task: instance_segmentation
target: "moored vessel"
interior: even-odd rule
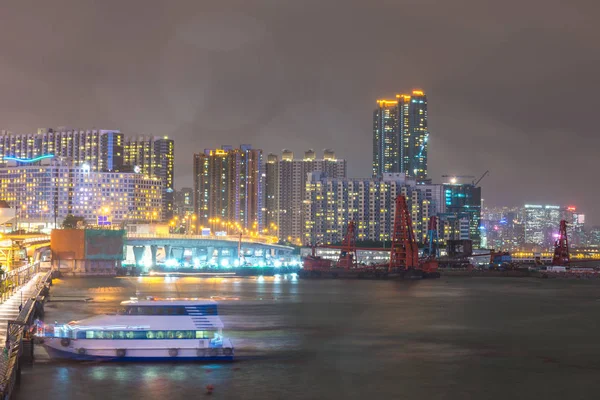
[[[230,340],[222,335],[223,324],[218,314],[217,304],[214,300],[198,299],[153,299],[139,300],[134,298],[121,303],[121,308],[117,314],[95,316],[66,324],[38,324],[36,335],[52,358],[84,360],[135,361],[205,361],[234,360],[234,348]]]

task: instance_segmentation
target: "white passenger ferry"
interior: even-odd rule
[[[38,324],[37,336],[42,338],[43,344],[51,357],[84,360],[142,361],[217,360],[232,360],[234,356],[234,349],[230,340],[222,336],[223,323],[218,315],[217,304],[214,300],[192,299],[150,299],[144,300],[133,299],[121,303],[122,309],[115,315],[100,315],[62,325],[58,324],[50,325]]]

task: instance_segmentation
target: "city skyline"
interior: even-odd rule
[[[108,155],[102,146],[106,147],[106,143],[101,144],[100,137],[110,135],[109,137],[115,136],[114,140],[118,140],[122,141],[122,146],[125,152],[120,159],[111,160],[111,164],[118,168],[119,164],[128,165],[138,164],[143,167],[142,173],[146,172],[146,168],[150,166],[148,162],[154,151],[154,142],[159,143],[171,143],[169,148],[164,150],[166,152],[172,151],[173,146],[176,142],[175,140],[156,136],[140,134],[129,136],[126,132],[122,132],[118,129],[108,130],[98,129],[94,128],[90,129],[78,129],[62,126],[55,129],[39,128],[33,133],[28,133],[14,132],[7,130],[0,130],[0,139],[4,138],[4,143],[0,140],[0,150],[6,147],[6,153],[19,158],[31,158],[51,152],[46,150],[52,149],[53,144],[47,144],[46,135],[57,134],[57,143],[59,137],[67,132],[71,132],[87,136],[98,133],[98,137],[94,139],[97,143],[98,148],[96,152],[99,157],[95,162],[100,163],[105,162]],[[458,182],[469,183],[463,178],[474,178],[471,176],[464,176],[458,174],[454,175],[444,175],[439,179],[428,177],[438,184],[450,183],[454,180],[451,176],[456,176]],[[519,202],[516,198],[512,204],[501,204],[493,203],[490,205],[482,196],[482,207],[520,207],[528,203],[535,203],[530,201],[523,201]],[[162,200],[166,202],[166,207],[164,211],[168,213],[169,217],[165,217],[166,221],[173,215],[171,210],[173,206],[173,191],[166,194],[171,198]],[[600,225],[599,223],[593,223],[594,213],[586,210],[587,227],[596,227]],[[25,139],[21,144],[16,145],[14,140],[10,142],[5,138],[14,137]],[[265,157],[262,162],[264,168],[268,168],[267,154],[275,156],[275,154],[264,152]],[[295,154],[292,150],[286,148],[281,150],[284,160],[286,154]],[[165,177],[169,182],[178,181],[171,171],[169,175]],[[177,191],[187,187],[185,183],[175,185],[173,190]],[[541,200],[536,203],[556,203],[555,199]],[[41,141],[30,144],[31,139],[36,137],[45,138]],[[81,159],[90,157],[89,149],[87,152],[82,152]],[[315,154],[314,148],[304,151],[305,157],[310,153]],[[329,151],[333,155],[333,150],[324,147],[322,150],[326,155]],[[376,100],[381,107],[382,102],[391,102],[387,100]],[[56,153],[66,155],[65,150],[63,149]],[[362,176],[350,176],[351,178],[362,179]],[[230,145],[222,145],[221,148],[230,148]],[[160,168],[157,173],[161,174],[164,168]],[[74,158],[78,159],[80,156],[73,153]],[[428,162],[427,157],[425,159],[425,166]],[[265,221],[268,226],[268,216]],[[90,140],[90,145],[95,145]],[[166,162],[172,163],[173,159]],[[112,144],[112,138],[108,142]],[[571,202],[570,205],[578,203]],[[567,207],[566,203],[561,205]],[[396,97],[403,96],[398,94]],[[7,163],[4,161],[3,166]],[[396,100],[394,105],[397,105]],[[340,157],[340,159],[346,161]]]
[[[135,2],[97,14],[87,3],[72,7],[39,3],[34,14],[28,13],[26,4],[15,3],[0,18],[5,29],[20,40],[3,39],[1,128],[19,132],[34,132],[39,126],[90,126],[119,128],[123,132],[167,135],[175,140],[177,188],[193,185],[189,161],[198,147],[215,148],[224,143],[253,143],[269,154],[288,148],[298,153],[307,148],[335,148],[340,158],[348,159],[348,176],[370,177],[372,158],[364,154],[371,146],[373,100],[392,97],[402,89],[422,88],[429,96],[429,129],[432,133],[429,155],[429,176],[435,180],[445,174],[479,174],[492,171],[482,184],[487,205],[517,205],[523,203],[576,203],[590,215],[590,223],[600,224],[600,216],[593,212],[599,191],[586,183],[595,179],[594,155],[599,141],[590,118],[598,85],[591,51],[597,27],[591,21],[592,5],[545,4],[543,18],[539,18],[539,5],[512,1],[498,5],[462,0],[461,7],[450,7],[445,1],[403,5],[375,0],[369,7],[348,1],[341,10],[327,0],[314,5],[285,4],[271,9],[266,1],[229,7],[229,2],[212,5],[210,11],[198,2],[168,9],[156,4],[143,4],[145,18],[129,18],[140,11]],[[418,41],[404,43],[402,52],[390,51],[398,46],[395,29],[400,24],[408,30],[422,31]],[[554,112],[556,98],[575,100],[561,103],[561,112]],[[573,141],[572,151],[565,151],[565,137]],[[510,31],[504,31],[503,19],[513,21]],[[548,154],[561,155],[561,163],[547,158]],[[570,179],[572,168],[578,169],[578,179]],[[113,29],[105,30],[106,20],[114,21]],[[311,21],[310,33],[299,21]],[[52,20],[71,21],[57,26]],[[560,191],[550,181],[560,181]],[[518,5],[518,16],[510,11]]]

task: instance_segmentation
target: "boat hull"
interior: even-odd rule
[[[169,347],[143,348],[135,347],[136,343],[130,343],[129,347],[123,343],[116,343],[112,348],[109,343],[101,343],[102,348],[97,347],[99,343],[94,343],[90,340],[71,340],[67,346],[62,345],[60,338],[44,338],[43,345],[51,359],[87,361],[106,361],[121,362],[138,361],[155,362],[159,361],[170,362],[195,361],[213,362],[234,360],[233,347],[215,348]]]

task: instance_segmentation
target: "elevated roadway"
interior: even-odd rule
[[[241,257],[246,257],[262,259],[290,257],[295,248],[288,246],[276,244],[272,237],[261,237],[232,235],[228,236],[211,236],[176,234],[138,233],[127,233],[126,240],[126,246],[132,249],[136,265],[143,265],[149,253],[151,265],[156,265],[158,249],[162,249],[166,260],[171,259],[182,260],[186,250],[190,250],[192,259],[202,259],[206,261],[214,259],[219,263],[226,258],[230,262]]]

